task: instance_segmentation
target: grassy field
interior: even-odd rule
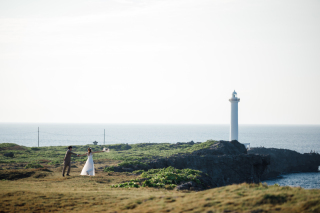
[[[102,146],[100,145],[93,146],[95,145],[74,146],[72,151],[78,154],[78,153],[83,154],[87,152],[87,148],[91,147],[93,151],[101,151],[103,147],[108,147],[112,151],[107,154],[102,153],[95,155],[95,160],[102,160],[106,159],[124,161],[130,161],[134,160],[145,161],[160,157],[167,157],[175,154],[190,153],[194,151],[208,147],[217,142],[210,140],[199,144],[181,144],[181,145],[166,143],[159,144],[155,143],[145,143],[126,145],[128,144],[118,144]],[[49,161],[53,164],[57,163],[58,164],[62,162],[67,149],[62,146],[36,147],[25,147],[10,143],[0,144],[0,163],[21,163],[40,162],[44,160]],[[10,158],[3,156],[3,153],[13,152],[14,157]],[[73,157],[73,161],[84,161],[87,159],[83,157],[81,158]]]
[[[320,190],[308,190],[290,187],[268,186],[264,184],[242,184],[216,188],[197,192],[193,191],[179,191],[162,188],[149,187],[131,188],[112,188],[111,185],[120,184],[135,179],[143,178],[142,175],[126,172],[104,172],[103,168],[121,163],[127,160],[136,160],[135,156],[145,160],[152,158],[151,152],[157,156],[166,156],[165,150],[173,144],[155,146],[154,151],[151,147],[154,145],[140,145],[142,149],[139,149],[139,145],[129,147],[125,145],[114,145],[110,153],[101,153],[94,155],[96,173],[95,177],[79,176],[80,172],[87,157],[80,158],[74,157],[70,177],[61,177],[62,161],[66,147],[48,147],[34,148],[20,147],[13,144],[0,144],[1,157],[0,184],[0,212],[120,212],[253,212],[320,212]],[[184,145],[175,149],[171,147],[172,154],[189,152],[197,148],[196,145]],[[76,146],[73,151],[77,153],[84,153],[87,146]],[[14,158],[3,157],[2,153],[14,152]],[[39,168],[25,168],[31,163],[39,166]],[[94,150],[100,150],[102,147],[95,147]],[[204,143],[203,147],[209,145]]]

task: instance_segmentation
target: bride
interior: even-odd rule
[[[88,157],[88,158],[84,166],[80,175],[84,175],[95,176],[94,164],[93,159],[93,154],[96,153],[105,152],[109,152],[109,149],[102,148],[104,149],[101,151],[92,152],[91,148],[88,148],[88,152],[86,154],[80,155],[78,156],[83,156],[87,155]]]

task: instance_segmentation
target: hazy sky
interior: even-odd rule
[[[32,1],[0,0],[0,122],[139,123],[226,124],[230,122],[230,104],[228,100],[235,88],[241,100],[239,104],[239,124],[320,124],[320,0],[144,0]]]

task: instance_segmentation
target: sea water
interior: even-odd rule
[[[209,139],[218,140],[229,140],[229,125],[177,125],[143,124],[37,124],[15,123],[0,123],[0,143],[14,143],[25,146],[33,147],[38,146],[38,126],[39,128],[39,146],[57,146],[80,145],[92,144],[93,141],[97,141],[99,145],[107,144],[126,143],[132,144],[153,142],[160,143],[166,143],[187,142],[192,140],[195,142],[203,142]],[[320,125],[239,125],[239,142],[246,143],[250,143],[251,147],[281,148],[294,150],[300,153],[307,153],[311,151],[320,152]],[[319,181],[320,173],[304,173],[296,174],[284,175],[282,179],[267,181],[268,184],[279,183],[277,184],[300,186],[306,188],[320,188]]]
[[[310,189],[316,188],[320,188],[320,172],[312,172],[308,173],[295,173],[282,175],[281,178],[274,179],[265,181],[262,182],[266,182],[269,185],[280,184],[278,185],[285,186],[299,186],[303,188]]]

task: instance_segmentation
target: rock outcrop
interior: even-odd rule
[[[236,141],[219,141],[207,148],[195,151],[189,154],[179,154],[166,158],[160,158],[137,164],[124,164],[125,168],[120,166],[114,167],[114,171],[126,171],[154,169],[165,168],[171,166],[180,169],[188,168],[202,171],[204,175],[201,179],[204,187],[216,187],[246,182],[249,183],[257,183],[267,179],[275,178],[281,174],[299,172],[317,172],[320,165],[320,155],[316,153],[309,153],[301,154],[292,150],[269,148],[253,148],[247,151],[244,145]],[[179,190],[203,187],[190,182],[187,182],[178,187]]]
[[[248,154],[244,145],[236,141],[229,142],[225,141],[219,141],[208,148],[195,151],[190,154],[182,154],[173,156],[166,158],[161,158],[150,161],[143,164],[133,165],[126,165],[126,169],[119,166],[114,168],[114,171],[130,171],[142,169],[146,170],[151,169],[165,168],[171,166],[180,169],[188,168],[202,171],[205,175],[200,181],[204,183],[205,187],[214,187],[223,186],[231,184],[247,182],[248,183],[257,183],[261,181],[261,176],[269,163],[270,165],[270,157],[262,155]],[[194,187],[192,184],[189,183],[179,188]]]
[[[223,186],[237,183],[241,183],[245,182],[250,183],[256,183],[260,182],[262,174],[267,166],[270,162],[270,157],[268,156],[257,155],[247,154],[242,154],[238,155],[204,155],[206,156],[188,155],[159,159],[155,161],[149,163],[150,168],[163,168],[171,166],[180,169],[188,168],[193,169],[199,170],[206,174],[210,177],[206,182],[207,186],[214,187]]]
[[[205,155],[232,155],[247,154],[247,150],[244,145],[236,141],[230,141],[232,142],[226,141],[219,141],[219,142],[214,144],[210,147],[206,149],[203,149],[195,151],[191,154],[200,156]]]
[[[295,151],[290,150],[286,149],[266,148],[253,148],[247,152],[250,154],[261,155],[270,155],[270,165],[268,165],[261,176],[261,180],[265,180],[275,178],[282,174],[290,173],[303,172],[318,172],[320,164],[320,154],[314,153],[307,153],[301,154]]]

